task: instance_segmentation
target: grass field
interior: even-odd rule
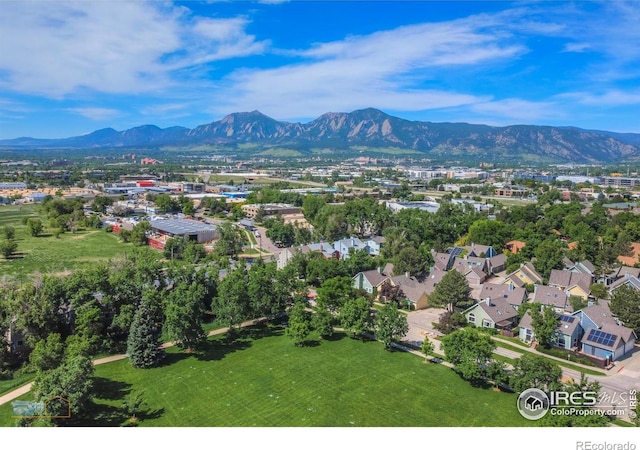
[[[185,354],[174,348],[169,349],[167,365],[159,368],[146,370],[132,368],[127,360],[96,366],[96,384],[100,393],[97,400],[96,420],[88,425],[120,425],[124,419],[117,409],[125,395],[132,390],[143,392],[148,407],[139,424],[143,426],[214,427],[290,426],[375,427],[523,426],[536,426],[517,414],[515,394],[474,387],[462,380],[449,369],[408,353],[386,351],[380,343],[373,341],[363,342],[340,336],[313,346],[298,348],[278,328],[253,328],[232,344],[226,344],[223,335],[210,340],[206,352],[200,355]],[[0,406],[0,426],[14,425],[9,404]]]
[[[124,244],[119,241],[117,234],[107,233],[103,230],[82,230],[75,233],[65,233],[56,238],[51,234],[51,230],[45,229],[43,236],[33,237],[28,234],[21,222],[22,217],[38,217],[35,206],[22,206],[22,208],[14,206],[0,207],[0,227],[7,225],[13,226],[16,231],[17,252],[10,260],[0,259],[0,274],[18,277],[25,276],[34,272],[49,273],[58,273],[79,268],[98,261],[104,261],[121,255],[132,248],[132,244]],[[40,217],[45,225],[45,217]]]

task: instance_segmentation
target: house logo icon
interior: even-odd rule
[[[517,406],[518,410],[523,417],[529,420],[537,420],[545,416],[549,409],[550,403],[548,395],[542,390],[535,388],[531,388],[522,392],[519,396],[517,402]]]

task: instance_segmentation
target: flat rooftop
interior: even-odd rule
[[[195,234],[199,232],[208,231],[208,232],[217,230],[215,226],[205,223],[193,220],[185,219],[158,219],[150,221],[150,224],[152,228],[176,235]]]

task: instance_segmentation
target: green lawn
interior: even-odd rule
[[[24,374],[26,375],[17,376],[13,378],[9,379],[4,379],[0,380],[0,395],[13,390],[33,380],[34,374]]]
[[[253,328],[233,344],[227,344],[222,336],[210,340],[207,350],[203,355],[189,355],[170,348],[166,366],[149,370],[133,369],[127,360],[120,361],[96,367],[96,384],[100,391],[94,425],[120,425],[124,418],[116,411],[124,396],[133,389],[143,391],[148,406],[140,425],[145,426],[247,426],[298,426],[367,427],[536,426],[522,417],[516,411],[516,395],[472,386],[445,367],[407,353],[385,351],[380,343],[373,341],[363,342],[340,336],[313,346],[298,348],[279,329]],[[0,425],[11,426],[14,422],[9,404],[0,407]]]
[[[132,244],[124,244],[119,241],[117,234],[107,233],[103,230],[82,230],[75,233],[65,233],[56,238],[51,234],[51,230],[45,229],[43,235],[38,237],[30,237],[21,221],[22,217],[39,217],[46,224],[46,219],[37,215],[35,207],[30,205],[22,207],[0,207],[0,227],[7,225],[13,226],[16,231],[17,253],[10,260],[0,259],[0,274],[21,277],[35,272],[48,273],[56,273],[79,268],[89,264],[110,259],[121,255],[132,248]]]

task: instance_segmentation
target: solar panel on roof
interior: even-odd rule
[[[601,331],[602,330],[592,329],[588,335],[587,340],[604,346],[611,347],[614,343],[618,336],[612,334]]]
[[[573,323],[575,319],[575,317],[571,316],[561,315],[560,318],[560,320],[564,322]]]
[[[448,249],[448,253],[452,255],[453,256],[458,256],[462,253],[463,249],[460,247],[453,247],[455,248]]]

